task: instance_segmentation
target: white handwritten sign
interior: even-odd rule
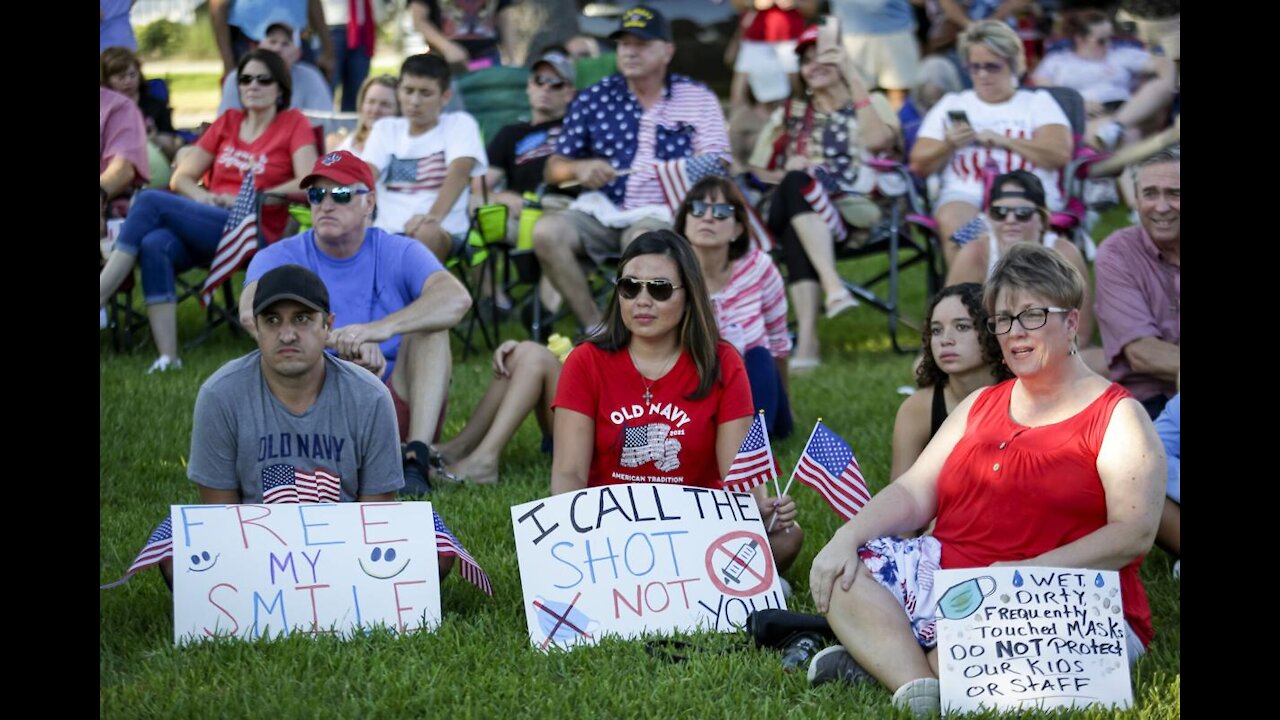
[[[402,634],[437,628],[441,619],[438,566],[432,510],[429,502],[248,505],[172,505],[174,576],[174,635],[175,645],[206,637],[229,636],[249,639],[293,634],[350,636],[355,631],[382,625]]]
[[[1098,706],[1128,708],[1133,700],[1126,650],[1126,626],[1122,608],[1118,572],[1038,567],[988,567],[939,571],[934,578],[939,597],[937,616],[939,670],[942,704],[946,713],[978,710]]]
[[[595,643],[606,633],[632,638],[643,633],[685,630],[737,631],[752,610],[785,607],[777,571],[754,497],[748,494],[673,485],[628,484],[591,488],[512,507],[512,515],[530,641],[541,650]]]

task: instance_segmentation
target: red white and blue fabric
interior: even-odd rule
[[[258,248],[257,196],[253,172],[249,171],[245,176],[224,228],[207,277],[201,291],[200,300],[205,308],[210,304],[214,291],[248,260]]]
[[[397,158],[393,156],[389,162],[386,186],[388,190],[400,192],[414,192],[432,190],[437,190],[443,186],[448,170],[444,152],[437,152],[422,158]]]
[[[702,179],[709,176],[725,176],[726,172],[722,156],[715,154],[704,154],[688,158],[666,161],[655,164],[655,169],[664,202],[674,216],[691,188]],[[765,224],[753,207],[748,202],[746,206],[748,217],[748,227],[749,237],[754,247],[764,252],[770,252],[774,245],[774,241]]]
[[[819,421],[798,462],[795,475],[802,483],[816,489],[839,516],[847,520],[855,516],[871,497],[857,461],[851,448],[841,437]]]
[[[762,414],[757,413],[754,417],[750,428],[741,446],[730,467],[723,484],[725,489],[735,492],[749,492],[755,487],[778,478],[780,469],[771,448]]]
[[[460,563],[460,575],[466,580],[488,595],[493,596],[492,586],[488,575],[445,524],[439,514],[433,510],[437,553],[441,556],[456,557]],[[153,532],[136,558],[124,575],[116,581],[100,586],[100,589],[107,589],[123,585],[137,572],[158,563],[162,560],[173,557],[171,517],[166,516]]]
[[[831,201],[827,189],[818,177],[813,176],[804,188],[802,194],[805,200],[822,219],[824,223],[830,231],[836,243],[843,242],[847,237],[847,229],[841,216]]]
[[[263,502],[267,504],[286,503],[307,503],[340,502],[341,477],[319,467],[310,471],[285,463],[280,463],[265,467],[262,471],[262,492]]]

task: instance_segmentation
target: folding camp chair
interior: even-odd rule
[[[467,112],[475,118],[486,141],[493,138],[502,127],[530,117],[527,90],[529,70],[523,67],[494,66],[463,75],[455,80],[455,91],[461,96]]]
[[[863,258],[883,253],[887,256],[888,268],[860,282],[842,278],[847,289],[861,301],[886,314],[890,340],[895,351],[905,354],[919,352],[919,322],[904,317],[901,302],[901,273],[910,267],[922,264],[925,272],[926,302],[939,290],[945,275],[936,222],[932,218],[917,180],[901,162],[884,159],[871,159],[865,164],[879,173],[876,193],[888,202],[887,217],[874,227],[866,242],[857,246],[847,243],[836,248],[836,261],[855,258]],[[906,327],[913,333],[903,343],[898,337],[900,325]],[[872,288],[884,284],[883,294],[877,294]]]

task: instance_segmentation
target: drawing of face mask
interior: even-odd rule
[[[968,617],[978,610],[984,599],[996,590],[996,581],[990,576],[975,577],[953,586],[946,591],[938,602],[938,612],[944,618],[951,620],[960,620]]]

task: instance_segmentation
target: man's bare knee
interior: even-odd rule
[[[558,250],[563,247],[572,247],[570,235],[573,231],[572,226],[557,216],[544,216],[538,220],[534,227],[533,234],[533,245],[535,253],[539,258],[553,258]]]

